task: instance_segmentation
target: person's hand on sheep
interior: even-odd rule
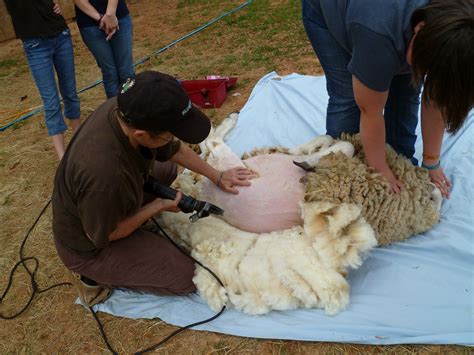
[[[398,194],[400,193],[402,187],[402,183],[397,179],[390,168],[389,168],[386,164],[385,169],[380,169],[379,171],[388,182],[390,185],[391,189],[393,193]]]
[[[440,166],[436,169],[432,170],[428,170],[430,178],[433,184],[437,185],[436,186],[440,191],[443,198],[449,198],[450,196],[450,189],[452,185],[450,181],[446,176],[441,166]]]
[[[215,183],[222,190],[229,193],[237,194],[240,192],[234,186],[250,186],[251,184],[250,180],[257,177],[256,173],[246,168],[242,167],[237,167],[221,172]]]

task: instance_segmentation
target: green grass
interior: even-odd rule
[[[299,0],[289,0],[276,3],[269,0],[256,0],[239,11],[225,18],[180,44],[180,51],[192,48],[193,60],[189,61],[189,54],[180,56],[175,53],[172,58],[156,59],[155,64],[166,64],[171,60],[174,72],[192,73],[197,77],[208,74],[230,75],[260,68],[270,71],[277,69],[279,61],[293,62],[297,64],[301,59],[302,55],[312,52],[301,21],[301,5]],[[190,30],[197,28],[212,19],[242,4],[245,0],[220,2],[215,0],[180,0],[178,6],[181,10],[180,14],[172,21],[178,25],[186,26]]]
[[[30,71],[27,64],[26,59],[22,53],[19,54],[15,55],[15,58],[0,59],[0,78],[3,78],[20,74]]]
[[[14,201],[14,198],[13,200],[12,196],[14,192],[10,192],[10,193],[6,195],[3,199],[2,205],[5,206],[11,205],[12,201]]]
[[[8,69],[13,68],[19,65],[19,60],[13,59],[3,59],[5,60],[0,60],[0,69]]]

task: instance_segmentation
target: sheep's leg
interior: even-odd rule
[[[318,307],[323,308],[328,315],[333,315],[344,309],[349,304],[349,285],[342,275],[335,270],[329,269],[322,267],[314,267],[317,265],[308,265],[304,267],[294,267],[297,265],[293,265],[294,271],[299,274],[302,279],[309,285],[318,298]]]
[[[312,171],[317,164],[321,158],[332,153],[336,153],[340,152],[344,154],[349,157],[352,157],[354,154],[354,148],[352,144],[348,142],[342,141],[327,148],[323,149],[316,153],[312,154],[308,156],[304,156],[296,157],[293,163],[298,166],[307,171]]]
[[[212,275],[208,271],[197,265],[196,266],[195,276],[193,277],[193,281],[200,295],[207,303],[212,310],[218,312],[228,301],[228,296],[225,288],[220,286]]]
[[[442,195],[440,191],[435,184],[431,183],[430,184],[432,185],[433,189],[431,193],[431,200],[432,200],[435,207],[435,209],[438,213],[441,209],[442,199],[443,199]]]
[[[289,154],[298,156],[310,154],[318,150],[320,151],[329,147],[330,147],[333,142],[333,138],[328,135],[321,135],[306,143],[289,150]]]

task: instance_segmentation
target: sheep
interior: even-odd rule
[[[361,148],[357,137],[348,137],[338,142],[327,136],[322,136],[302,146],[291,149],[277,148],[259,149],[241,159],[224,143],[224,138],[238,118],[235,114],[214,130],[208,139],[200,145],[203,157],[213,166],[221,170],[240,165],[255,169],[259,175],[253,182],[251,187],[241,188],[239,195],[231,196],[220,191],[211,183],[187,172],[180,175],[177,184],[180,190],[195,197],[217,204],[225,210],[224,219],[212,216],[191,224],[185,214],[162,213],[160,218],[172,237],[186,247],[193,257],[214,271],[224,283],[225,290],[201,267],[197,266],[193,280],[200,294],[213,310],[219,310],[224,303],[249,314],[263,314],[273,310],[286,310],[300,307],[324,309],[327,314],[335,314],[343,310],[349,303],[349,286],[344,277],[350,268],[358,268],[369,251],[377,245],[394,240],[395,234],[404,237],[433,226],[439,217],[439,191],[433,190],[424,171],[407,164],[405,160],[389,152],[389,163],[405,184],[401,197],[391,196],[388,187],[381,177],[366,166],[361,157]],[[391,209],[402,208],[407,210],[397,215],[400,219],[383,218]],[[409,211],[425,220],[421,221],[408,215]],[[312,170],[307,172],[299,167]]]
[[[402,182],[403,186],[399,195],[391,193],[389,183],[372,169],[367,167],[359,135],[353,136],[345,135],[341,138],[354,146],[355,154],[352,158],[341,154],[333,154],[323,157],[304,178],[306,202],[319,201],[327,201],[335,203],[354,203],[362,207],[362,214],[375,231],[379,246],[404,240],[409,237],[427,231],[439,222],[442,197],[440,191],[430,181],[427,170],[412,165],[411,161],[399,155],[388,145],[386,146],[387,162],[397,178]]]

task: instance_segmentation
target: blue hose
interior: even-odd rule
[[[223,18],[232,14],[240,10],[248,5],[253,2],[253,0],[249,0],[237,7],[215,18],[198,28],[194,30],[154,52],[150,55],[140,59],[133,64],[134,67],[136,67],[151,59],[151,58],[164,52],[170,48],[190,37],[200,32]],[[35,115],[44,110],[44,106],[40,106],[29,113],[24,115],[17,119],[5,125],[0,127],[0,132],[4,131],[8,128]],[[95,87],[104,81],[101,79],[81,89],[77,93],[79,94],[88,90]]]

